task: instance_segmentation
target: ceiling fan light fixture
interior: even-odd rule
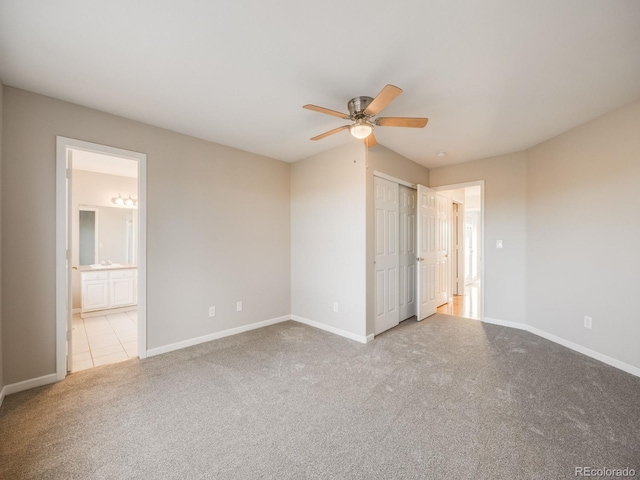
[[[350,132],[352,136],[358,139],[364,139],[368,137],[373,131],[373,126],[364,120],[360,120],[350,127]]]

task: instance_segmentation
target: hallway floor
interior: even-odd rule
[[[73,348],[72,371],[75,372],[106,364],[115,363],[137,357],[137,310],[82,319],[78,313],[73,316]]]
[[[480,282],[479,280],[465,286],[465,295],[454,295],[452,301],[437,308],[437,312],[440,313],[480,320],[481,310],[481,297]]]

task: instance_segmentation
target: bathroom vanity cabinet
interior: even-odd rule
[[[137,305],[136,291],[137,281],[137,267],[120,266],[111,268],[89,269],[81,271],[81,317],[86,317],[105,314],[110,312],[102,312],[102,310],[108,310]]]

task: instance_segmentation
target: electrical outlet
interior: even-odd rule
[[[243,310],[243,303],[242,301],[238,301],[236,306],[237,310],[237,312],[239,312]]]
[[[209,309],[209,317],[215,317],[216,313],[216,311],[215,306],[210,306]]]
[[[338,312],[339,308],[338,303],[336,302],[334,302],[333,306],[333,310],[334,312]]]
[[[584,327],[588,329],[592,329],[592,317],[586,316],[584,316]]]

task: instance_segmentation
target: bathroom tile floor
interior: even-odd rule
[[[111,363],[117,363],[137,356],[137,311],[131,311],[82,319],[78,313],[73,316],[72,368],[73,372]]]

